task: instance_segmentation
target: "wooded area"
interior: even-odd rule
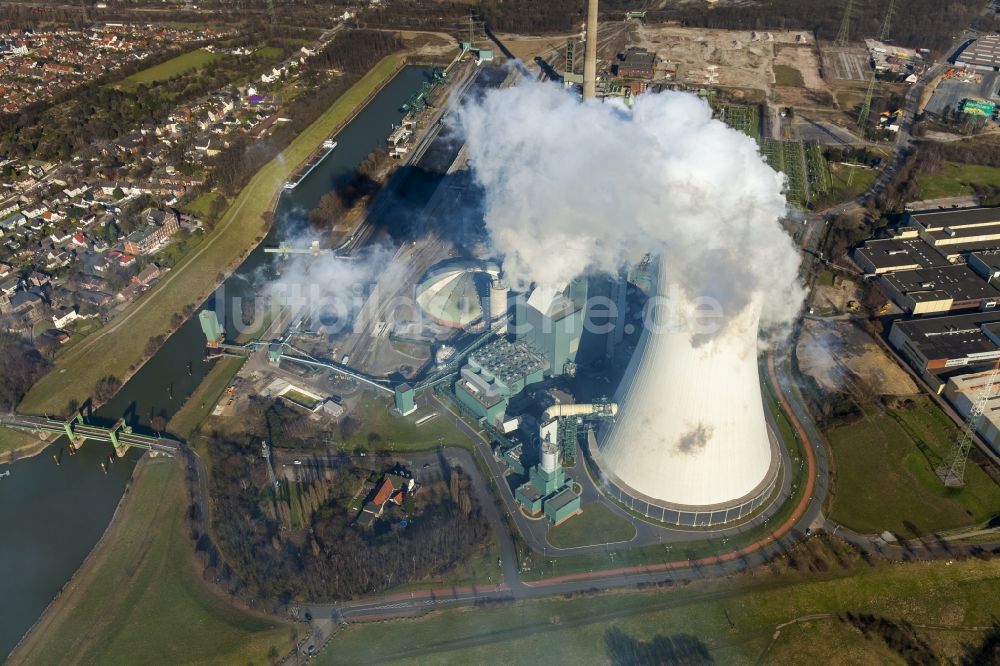
[[[284,115],[292,118],[290,122],[279,124],[266,140],[258,141],[244,135],[233,140],[231,145],[214,158],[210,184],[231,195],[237,193],[260,168],[274,157],[303,130],[314,121],[345,91],[356,82],[383,57],[402,48],[402,44],[394,35],[370,30],[357,30],[341,34],[313,60],[302,76],[302,82],[309,94],[299,96],[285,107]],[[336,69],[341,75],[331,76],[326,69]]]
[[[0,409],[7,411],[13,410],[27,391],[49,368],[49,362],[26,340],[17,336],[0,332],[0,402]]]
[[[400,523],[397,507],[392,509],[394,520],[376,522],[374,529],[363,529],[354,525],[359,487],[382,475],[356,467],[347,455],[330,456],[318,482],[327,486],[319,493],[313,480],[302,486],[301,529],[288,531],[286,511],[273,495],[259,451],[259,433],[248,432],[242,437],[211,435],[207,450],[211,460],[209,486],[214,503],[212,528],[217,542],[198,531],[196,512],[192,514],[197,548],[206,579],[223,584],[230,593],[248,599],[284,602],[306,598],[323,602],[382,591],[403,583],[443,573],[486,548],[490,534],[489,526],[469,492],[467,478],[454,469],[449,483],[440,482],[418,490],[414,500],[406,500],[407,526]],[[304,466],[297,473],[309,473]]]

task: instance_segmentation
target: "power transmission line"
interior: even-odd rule
[[[847,0],[844,16],[836,39],[836,44],[843,47],[847,45],[849,40],[850,26],[853,4],[853,0]]]

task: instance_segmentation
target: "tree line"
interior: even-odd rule
[[[7,333],[0,333],[0,375],[3,379],[0,383],[0,410],[12,411],[31,387],[49,368],[50,364],[30,342],[19,336]]]

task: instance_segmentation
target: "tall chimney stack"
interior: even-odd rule
[[[598,29],[598,0],[588,0],[588,11],[586,29],[585,57],[583,79],[583,100],[595,98],[596,94],[597,35]]]

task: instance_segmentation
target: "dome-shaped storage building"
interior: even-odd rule
[[[434,320],[443,325],[455,328],[463,328],[481,321],[484,315],[483,302],[489,303],[490,284],[500,275],[499,267],[495,264],[464,260],[449,260],[433,266],[421,280],[416,289],[416,299],[422,310]]]
[[[669,293],[670,308],[663,307],[650,318],[614,398],[620,407],[619,418],[600,435],[598,446],[590,451],[602,472],[605,491],[632,509],[657,520],[677,525],[710,526],[738,520],[762,505],[775,489],[781,458],[776,439],[766,423],[757,362],[759,307],[750,306],[740,316],[725,322],[722,333],[698,338],[694,320],[685,321],[677,313],[690,312],[681,294]],[[655,279],[660,294],[668,294],[663,276]]]

